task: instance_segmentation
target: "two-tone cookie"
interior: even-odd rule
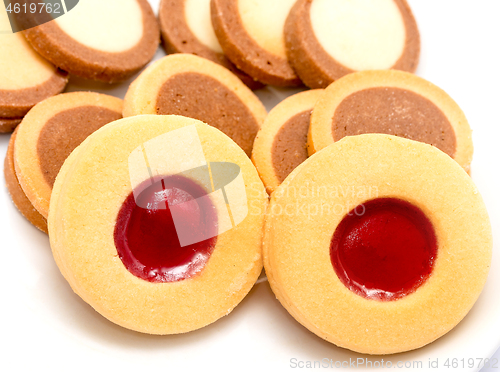
[[[224,52],[235,65],[249,75],[265,84],[280,86],[298,86],[303,84],[288,62],[285,46],[284,27],[287,16],[296,0],[289,0],[273,1],[259,0],[212,0],[211,5],[212,22],[217,37]]]
[[[201,328],[228,314],[245,297],[256,281],[262,269],[261,248],[264,218],[268,201],[266,192],[254,166],[244,152],[228,137],[218,130],[197,120],[179,116],[140,115],[116,121],[95,132],[70,156],[61,169],[54,186],[49,215],[49,233],[52,251],[59,268],[75,292],[101,314],[116,324],[136,331],[153,334],[178,334]]]
[[[24,31],[24,35],[35,50],[42,56],[60,68],[80,77],[108,82],[113,82],[125,80],[147,64],[153,57],[158,47],[160,34],[157,20],[147,0],[86,0],[78,3],[71,11],[51,21]]]
[[[298,0],[289,14],[285,27],[286,48],[289,61],[303,82],[311,88],[325,88],[332,82],[347,74],[357,71],[368,70],[393,69],[414,72],[417,68],[420,52],[420,38],[418,28],[409,6],[405,0],[375,0],[371,1],[359,0]]]
[[[272,195],[266,222],[264,244],[264,263],[270,284],[278,299],[296,320],[320,337],[341,347],[368,354],[390,354],[419,348],[446,334],[462,320],[476,301],[486,281],[491,261],[492,233],[485,205],[476,187],[465,171],[447,155],[428,144],[382,134],[366,134],[345,138],[311,157],[299,166]]]
[[[150,66],[132,83],[126,95],[124,105],[123,117],[145,114],[172,115],[181,115],[200,120],[222,131],[231,138],[250,156],[254,139],[264,120],[267,115],[267,111],[255,94],[227,69],[206,59],[189,54],[175,54],[163,58]]]
[[[252,155],[252,159],[269,193],[273,192],[295,168],[308,158],[307,140],[312,110],[324,90],[311,90],[296,94],[284,100],[271,110],[255,139]]]
[[[348,75],[331,84],[320,99],[313,111],[308,139],[308,151],[312,154],[347,136],[369,133],[381,133],[393,135],[431,144],[444,152],[457,161],[465,170],[469,171],[473,153],[472,134],[467,120],[463,112],[454,100],[445,92],[431,83],[410,73],[393,70],[382,70],[360,72]]]
[[[210,0],[162,0],[160,4],[159,14],[158,14],[163,43],[165,49],[169,54],[174,53],[187,53],[194,54],[220,64],[233,72],[248,86],[252,89],[261,89],[264,85],[238,69],[229,60],[225,55],[218,41],[213,28],[211,20],[210,7]]]
[[[20,33],[0,33],[0,132],[11,132],[30,108],[39,102],[64,90],[68,80],[67,73],[63,72],[41,57],[33,50]],[[5,9],[4,3],[0,3],[0,30],[6,30],[11,28]]]
[[[46,233],[48,232],[47,227],[47,221],[34,207],[27,197],[19,183],[15,170],[14,159],[14,144],[18,130],[16,128],[10,139],[4,164],[4,173],[7,189],[14,204],[24,217],[40,230]]]
[[[92,133],[103,126],[122,117],[122,100],[107,95],[88,92],[76,92],[63,94],[50,98],[36,105],[25,117],[19,128],[14,145],[14,158],[16,175],[24,192],[32,204],[43,217],[47,218],[52,188],[57,175],[62,165],[71,152],[86,138]]]

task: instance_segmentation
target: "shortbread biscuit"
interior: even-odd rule
[[[89,135],[104,125],[121,118],[122,100],[107,95],[88,92],[76,92],[58,95],[42,102],[36,106],[27,114],[19,128],[15,143],[14,158],[17,177],[27,197],[40,214],[47,219],[49,203],[53,185],[61,166],[72,151]]]
[[[324,90],[311,90],[296,94],[286,99],[279,104],[270,112],[256,137],[252,153],[252,159],[268,192],[272,193],[297,166],[307,159],[308,155],[307,146],[307,138],[312,110]]]
[[[160,4],[159,15],[160,26],[164,48],[169,54],[174,53],[187,53],[194,54],[220,64],[230,70],[236,75],[251,89],[261,89],[264,85],[238,69],[229,60],[225,55],[215,35],[211,21],[210,8],[210,0],[162,0]]]
[[[233,74],[223,67],[203,58],[188,54],[175,54],[163,58],[150,66],[132,83],[126,95],[124,105],[124,117],[143,114],[180,115],[200,120],[217,128],[230,137],[250,156],[255,136],[267,114],[264,106],[253,92],[249,89]]]
[[[24,217],[36,227],[47,234],[47,220],[34,208],[21,187],[19,183],[15,172],[14,157],[14,142],[17,134],[17,130],[15,130],[10,139],[4,164],[4,174],[7,188],[14,204]]]
[[[0,133],[9,133],[14,131],[14,130],[22,120],[22,118],[0,118]]]
[[[255,169],[245,153],[230,139],[220,131],[196,120],[179,116],[142,115],[123,119],[106,126],[91,135],[70,156],[61,169],[54,186],[49,215],[49,234],[56,263],[74,291],[102,315],[119,325],[136,331],[153,334],[172,334],[188,332],[205,326],[228,314],[246,295],[257,279],[262,269],[261,250],[264,216],[267,204],[267,195]],[[205,236],[203,240],[180,246],[182,240],[194,236],[208,226],[217,226],[216,233]],[[177,227],[184,224],[194,233],[185,235]],[[161,187],[150,193],[161,182]]]
[[[63,72],[41,57],[33,50],[20,33],[11,34],[1,33],[0,41],[0,131],[5,132],[13,130],[16,121],[27,113],[29,109],[39,102],[64,90],[68,80],[67,73]],[[0,30],[11,28],[3,2],[0,2]]]
[[[359,72],[348,75],[330,85],[313,110],[308,140],[309,155],[346,136],[368,133],[381,133],[394,135],[431,144],[455,159],[465,170],[469,171],[473,153],[471,130],[463,112],[453,99],[442,90],[431,83],[410,73],[393,70]]]
[[[382,134],[367,134],[345,138],[311,157],[299,166],[272,195],[266,223],[263,254],[265,267],[272,289],[282,304],[296,320],[320,337],[341,347],[368,354],[387,354],[407,351],[421,347],[444,335],[461,321],[476,301],[485,283],[491,262],[492,233],[485,205],[475,185],[459,165],[442,152],[427,144]]]
[[[160,33],[156,18],[147,0],[87,0],[81,2],[70,12],[52,21],[24,31],[25,36],[36,51],[45,58],[60,68],[80,77],[108,82],[115,82],[125,80],[147,64],[153,57],[158,47]]]
[[[420,38],[418,28],[409,6],[405,0],[375,0],[371,1],[359,0],[298,0],[290,13],[285,26],[285,34],[287,53],[290,63],[306,85],[312,88],[325,88],[332,82],[347,74],[357,71],[368,70],[393,69],[414,72],[417,68],[420,52]]]
[[[288,62],[285,48],[284,31],[285,19],[296,0],[276,0],[272,1],[262,0],[211,0],[212,23],[217,37],[224,52],[235,65],[249,75],[263,83],[279,86],[298,86],[302,83]]]

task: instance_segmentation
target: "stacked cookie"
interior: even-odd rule
[[[59,94],[67,83],[67,73],[107,82],[126,80],[149,62],[157,50],[160,30],[147,0],[87,0],[66,15],[24,31],[24,36],[10,35],[2,42],[12,54],[0,56],[0,73],[7,72],[0,84],[0,129],[11,130],[25,116],[11,138],[4,169],[8,189],[16,206],[36,227],[48,233],[55,262],[74,291],[104,317],[124,327],[149,334],[174,334],[197,330],[229,314],[253,287],[264,265],[275,296],[296,320],[319,336],[342,347],[369,354],[397,353],[421,347],[450,331],[468,312],[484,287],[491,258],[491,231],[484,203],[468,175],[473,151],[470,127],[461,109],[444,91],[414,74],[418,62],[420,43],[417,25],[405,0],[280,0],[162,0],[158,16],[165,49],[171,54],[146,67],[130,85],[124,100],[98,93],[84,92]],[[253,91],[265,84],[286,87],[308,86],[315,89],[296,94],[279,103],[269,114]],[[22,56],[20,63],[9,56]]]

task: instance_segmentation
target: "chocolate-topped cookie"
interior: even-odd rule
[[[229,60],[225,55],[218,41],[213,29],[210,12],[210,0],[162,0],[160,4],[159,15],[160,26],[164,48],[169,53],[187,53],[194,54],[220,64],[233,72],[248,86],[252,89],[261,89],[264,85],[238,69]]]
[[[284,26],[286,18],[295,0],[283,0],[277,1],[257,0],[212,0],[211,5],[212,22],[216,34],[222,48],[230,60],[239,68],[254,78],[266,84],[281,86],[297,86],[303,84],[300,80],[288,62],[286,54],[284,36]]]
[[[417,67],[420,51],[420,38],[418,28],[409,6],[405,0],[375,0],[371,1],[357,0],[297,0],[286,21],[285,32],[287,53],[290,63],[306,85],[312,88],[324,88],[334,81],[345,75],[356,71],[369,70],[394,69],[414,72]]]
[[[64,90],[68,80],[67,73],[60,70],[37,54],[26,41],[21,33],[0,33],[0,132],[8,132],[12,131],[29,109],[39,102]],[[7,30],[11,28],[3,2],[0,2],[0,30]]]
[[[36,105],[25,117],[20,125],[14,145],[14,158],[16,174],[20,184],[29,200],[42,216],[47,217],[50,198],[55,179],[62,165],[71,152],[88,136],[96,130],[110,122],[121,118],[122,100],[108,95],[89,92],[75,92],[62,94],[50,98]]]
[[[160,34],[157,20],[147,0],[88,0],[79,2],[70,12],[51,21],[24,31],[25,36],[36,51],[45,58],[60,68],[80,77],[108,82],[113,82],[125,80],[149,62],[153,57],[158,47]]]
[[[24,217],[36,227],[40,230],[46,233],[48,232],[47,227],[47,221],[34,207],[27,197],[19,183],[15,170],[14,157],[14,144],[18,130],[16,128],[10,139],[4,164],[4,174],[7,188],[12,200],[14,204]]]
[[[132,83],[126,95],[124,105],[123,117],[145,114],[170,115],[182,115],[200,120],[219,129],[231,138],[250,156],[255,136],[267,114],[266,109],[254,93],[238,79],[235,75],[225,68],[206,59],[189,54],[175,54],[163,58],[150,66]]]
[[[284,100],[271,110],[255,139],[252,155],[252,159],[268,192],[272,193],[296,167],[308,158],[307,143],[307,137],[313,108],[324,90],[308,90],[294,95]]]
[[[473,153],[472,133],[464,113],[448,94],[428,81],[409,73],[395,70],[381,70],[359,72],[348,75],[331,84],[314,107],[308,138],[308,152],[312,154],[347,136],[369,133],[381,133],[393,135],[431,144],[444,152],[457,161],[465,170],[469,171]]]

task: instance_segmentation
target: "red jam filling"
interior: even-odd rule
[[[356,207],[341,221],[336,230],[331,241],[330,251],[331,261],[337,275],[346,287],[361,296],[370,299],[385,301],[397,300],[413,292],[425,282],[432,272],[435,259],[437,255],[437,242],[435,232],[431,223],[424,213],[417,207],[405,201],[393,198],[379,198],[367,202]]]
[[[119,212],[114,233],[114,241],[120,258],[127,269],[136,276],[150,282],[175,282],[190,278],[200,272],[205,266],[215,246],[217,238],[217,216],[215,208],[205,190],[199,185],[190,179],[180,175],[176,175],[148,181],[139,186],[125,201]],[[187,240],[195,243],[182,246],[181,241]]]

